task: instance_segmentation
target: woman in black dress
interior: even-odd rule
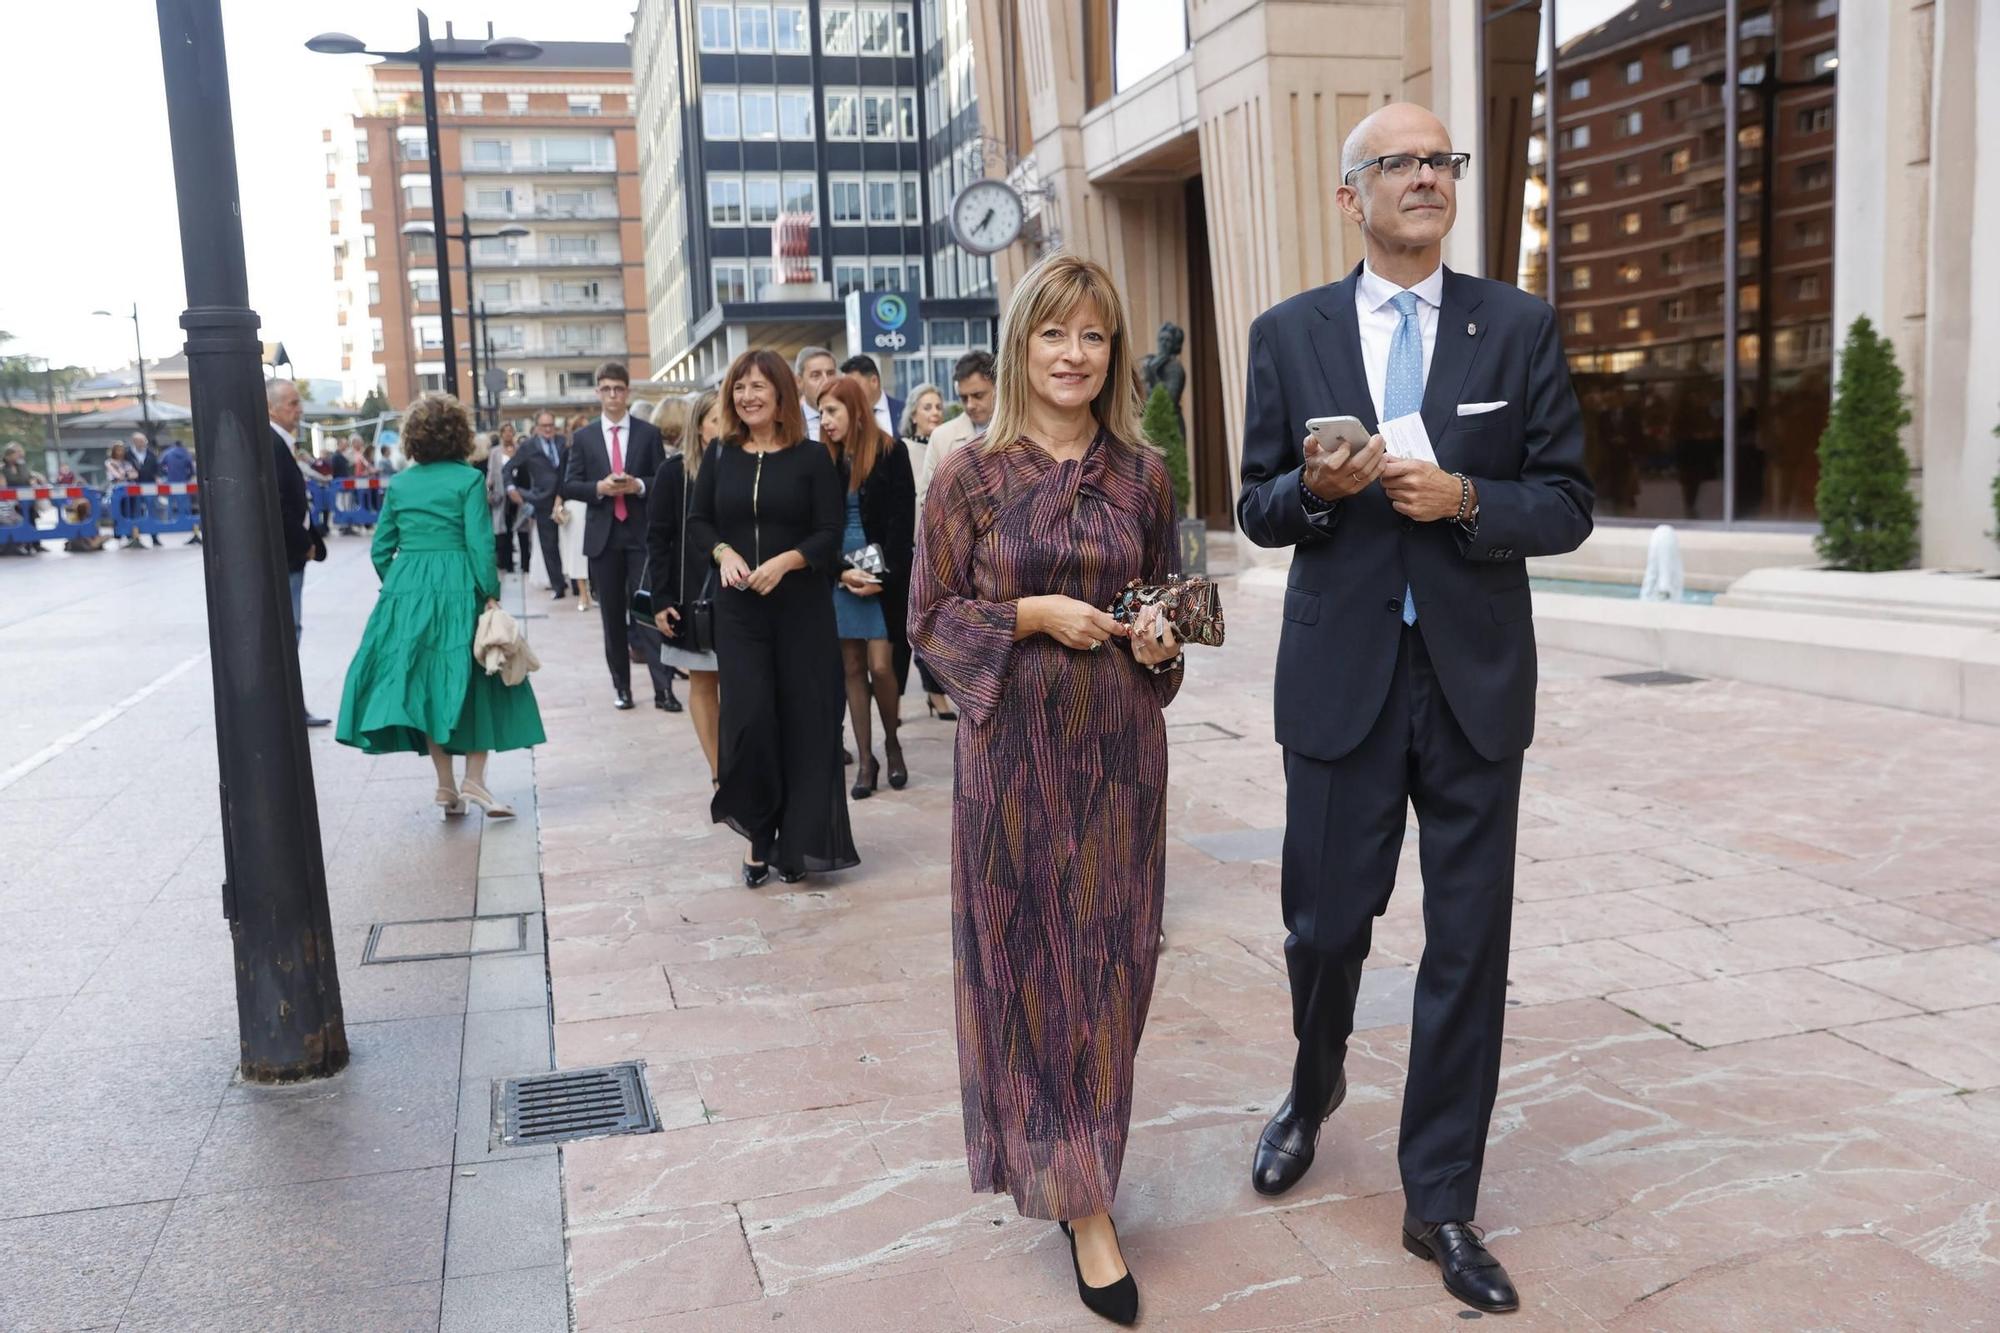
[[[857,865],[842,783],[840,716],[845,694],[830,588],[843,527],[843,497],[840,477],[825,449],[807,438],[796,380],[782,358],[761,348],[738,356],[721,386],[727,428],[721,445],[698,473],[688,539],[709,554],[719,573],[715,612],[721,707],[719,782],[710,813],[750,840],[743,868],[747,886],[761,885],[775,859],[783,882],[796,883],[811,871],[834,871]]]

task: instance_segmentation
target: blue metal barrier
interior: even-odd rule
[[[17,488],[0,488],[0,510],[12,516],[15,521],[0,526],[0,543],[25,543],[97,536],[103,507],[102,494],[95,489],[78,486],[33,486]],[[48,527],[37,527],[35,520],[36,501],[53,507],[56,522]],[[70,507],[81,503],[85,510],[80,517],[71,517]]]
[[[360,527],[373,528],[379,517],[385,479],[379,477],[316,480],[308,481],[312,511],[311,518],[315,525],[330,524],[350,528]]]
[[[111,508],[114,536],[121,540],[137,535],[152,535],[195,531],[199,523],[193,498],[199,494],[199,483],[128,484],[113,484],[103,492]]]

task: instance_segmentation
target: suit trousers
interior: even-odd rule
[[[1287,817],[1281,888],[1297,1054],[1292,1095],[1299,1107],[1324,1107],[1343,1066],[1374,919],[1387,911],[1411,806],[1418,822],[1425,944],[1417,975],[1398,1157],[1407,1206],[1422,1221],[1472,1220],[1501,1064],[1522,756],[1492,762],[1477,754],[1451,712],[1426,651],[1420,622],[1403,630],[1390,690],[1373,728],[1355,750],[1329,762],[1286,751]]]
[[[561,526],[552,519],[538,517],[533,521],[551,591],[562,593],[567,591],[567,584],[563,568],[560,547]]]
[[[668,693],[672,677],[661,661],[659,633],[632,624],[629,619],[630,598],[639,585],[646,558],[645,548],[619,545],[615,536],[600,555],[588,560],[588,573],[600,612],[607,661],[615,686],[622,692],[631,692],[631,649],[638,649],[647,665],[656,698]]]

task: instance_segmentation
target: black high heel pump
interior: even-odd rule
[[[1085,1283],[1077,1257],[1075,1237],[1067,1222],[1059,1222],[1062,1231],[1069,1240],[1079,1297],[1084,1305],[1095,1314],[1124,1326],[1135,1324],[1138,1315],[1139,1295],[1135,1280],[1130,1271],[1112,1284],[1102,1287],[1093,1287]]]

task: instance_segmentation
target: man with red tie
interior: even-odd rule
[[[656,707],[666,708],[672,679],[660,659],[658,634],[630,623],[628,603],[642,576],[646,553],[645,482],[663,463],[664,447],[659,429],[629,413],[630,379],[625,365],[608,361],[596,370],[596,391],[602,410],[600,418],[576,431],[571,441],[562,488],[563,497],[585,507],[584,551],[602,620],[606,657],[615,688],[615,707],[631,710],[631,653],[634,648],[643,656],[652,678]]]

